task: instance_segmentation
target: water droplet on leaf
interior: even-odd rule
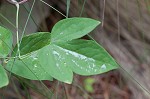
[[[64,33],[62,32],[59,34],[62,35]]]
[[[36,63],[34,66],[35,67],[37,67]]]
[[[106,65],[104,63],[101,67],[102,70],[105,70],[106,69]]]

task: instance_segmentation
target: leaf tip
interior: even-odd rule
[[[98,26],[99,24],[100,26],[101,22],[97,20],[96,21]]]
[[[70,84],[72,84],[72,82],[66,81],[65,82],[65,83]]]

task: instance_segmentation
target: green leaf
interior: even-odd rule
[[[49,34],[51,33],[39,33],[31,35],[24,37],[20,46],[21,58],[22,59],[9,60],[9,61],[6,67],[9,71],[11,71],[17,75],[30,79],[37,80],[44,80],[51,79],[51,76],[52,77],[60,81],[67,83],[72,83],[73,77],[73,72],[82,75],[92,75],[104,73],[117,68],[119,66],[118,65],[114,60],[107,52],[106,50],[99,45],[94,41],[90,40],[81,40],[77,39],[85,35],[94,29],[99,23],[99,22],[92,19],[84,18],[69,18],[61,21],[56,24],[53,29],[51,35]],[[17,47],[16,47],[14,51],[16,51]]]
[[[56,45],[49,45],[43,48],[44,49],[39,50],[39,55],[38,53],[40,64],[41,62],[41,67],[42,65],[44,69],[54,78],[60,81],[70,84],[72,81],[73,77],[73,73],[71,69],[69,68],[67,63],[65,62],[70,60],[67,59],[71,57],[66,58],[65,54],[64,57],[62,54],[64,53],[61,53]]]
[[[62,20],[57,23],[56,24],[53,28],[52,30],[51,37],[52,37],[51,40],[52,42],[67,41],[75,39],[80,38],[85,35],[92,31],[96,26],[100,24],[100,22],[92,19],[86,18],[69,18]]]
[[[39,61],[45,70],[53,77],[58,80],[62,81],[66,83],[71,83],[73,78],[73,73],[71,72],[74,72],[81,75],[92,75],[104,73],[117,68],[118,66],[118,65],[108,53],[100,46],[95,42],[90,40],[74,40],[66,42],[61,42],[54,44],[49,45],[40,49],[38,53]]]
[[[50,45],[50,37],[51,37],[49,32],[39,32],[37,33],[36,33],[23,37],[22,41],[20,45],[20,49],[21,55],[20,59],[18,58],[17,57],[14,61],[14,59],[10,59],[7,64],[6,69],[11,72],[22,77],[33,80],[52,80],[52,78],[43,68],[37,59],[38,59],[37,52],[40,49],[44,46],[48,45],[49,43]],[[14,57],[16,53],[18,48],[17,49],[17,44],[16,47],[15,47],[13,52],[14,56],[13,54]]]
[[[21,53],[19,54],[24,55],[30,53],[39,49],[49,44],[50,44],[51,36],[49,32],[36,32],[38,33],[31,34],[24,37],[23,38],[20,45],[20,49],[19,47]],[[13,54],[14,57],[16,53],[18,48],[17,49],[17,44],[14,50],[15,54],[13,52],[14,56]]]
[[[118,68],[118,65],[114,60],[107,52],[104,48],[99,45],[94,41],[90,40],[73,40],[71,41],[65,42],[61,42],[57,43],[57,48],[55,48],[55,52],[56,51],[62,55],[66,60],[67,65],[71,68],[71,70],[78,74],[83,75],[92,75],[99,74],[110,71],[111,70]]]
[[[8,85],[9,82],[8,77],[6,73],[6,72],[1,64],[0,65],[0,88],[1,88]]]
[[[10,53],[12,46],[12,33],[8,30],[0,26],[0,57],[6,58],[5,57]]]
[[[6,69],[11,72],[22,77],[33,80],[52,80],[52,77],[45,71],[41,65],[38,60],[37,53],[38,52],[34,52],[29,55],[27,56],[21,56],[21,58],[19,59],[10,59],[7,64]]]

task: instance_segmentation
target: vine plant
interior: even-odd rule
[[[87,75],[94,75],[103,73],[118,68],[118,65],[112,57],[108,54],[106,50],[95,41],[93,40],[85,40],[80,38],[84,36],[85,36],[100,24],[100,22],[96,20],[88,18],[76,17],[72,18],[67,18],[62,20],[55,24],[51,32],[39,32],[30,34],[23,37],[20,42],[18,41],[15,47],[13,49],[12,44],[13,40],[12,39],[12,32],[5,28],[1,26],[0,27],[0,57],[3,58],[6,63],[7,64],[0,65],[0,87],[2,87],[8,85],[9,81],[7,75],[6,70],[14,74],[30,80],[48,80],[52,81],[54,79],[53,78],[63,82],[66,83],[71,84],[73,79],[73,73],[86,76]],[[10,58],[6,56],[11,55]]]

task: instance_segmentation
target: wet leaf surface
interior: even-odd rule
[[[23,56],[19,59],[10,59],[8,63],[7,64],[6,69],[10,71],[15,74],[28,79],[35,80],[52,80],[52,78],[42,67],[38,60],[37,53],[38,52],[34,52],[27,56]]]
[[[11,71],[17,75],[30,79],[41,80],[50,80],[51,76],[56,79],[63,82],[68,83],[72,83],[73,77],[73,72],[82,75],[92,75],[104,73],[117,68],[118,66],[114,59],[107,53],[108,52],[94,41],[90,40],[86,40],[76,39],[85,35],[94,29],[100,22],[92,19],[84,18],[69,18],[61,21],[56,24],[52,30],[52,33],[37,33],[27,36],[22,39],[22,41],[20,49],[21,55],[20,59],[10,60],[7,65],[6,68],[10,71]]]

